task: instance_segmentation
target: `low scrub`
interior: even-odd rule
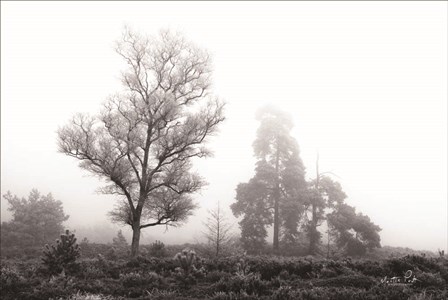
[[[161,299],[173,300],[188,299],[283,299],[361,299],[365,300],[386,299],[447,299],[447,288],[448,264],[447,259],[418,256],[407,256],[382,260],[353,259],[345,258],[335,260],[306,257],[253,256],[239,255],[215,259],[204,259],[198,252],[180,249],[178,255],[154,257],[147,253],[130,260],[125,253],[115,253],[116,259],[106,255],[109,248],[105,247],[104,252],[91,257],[84,256],[84,244],[81,257],[74,260],[79,267],[77,272],[47,272],[44,264],[36,258],[25,260],[1,259],[0,290],[2,299]],[[411,270],[418,280],[412,284],[385,284],[380,281],[385,277],[402,276],[407,270]],[[164,247],[157,245],[158,251]],[[171,246],[166,246],[167,254]]]

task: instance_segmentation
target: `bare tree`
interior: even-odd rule
[[[58,130],[59,151],[80,160],[80,167],[106,181],[107,185],[99,190],[103,193],[121,196],[123,200],[111,214],[112,220],[130,225],[133,231],[131,250],[132,258],[138,254],[141,229],[158,225],[172,225],[185,220],[195,207],[191,195],[200,190],[205,183],[199,175],[191,171],[191,158],[210,156],[210,151],[203,146],[208,137],[216,132],[218,124],[223,121],[223,104],[210,94],[210,82],[211,72],[209,55],[181,37],[168,31],[163,31],[156,37],[145,37],[126,28],[121,39],[117,44],[116,51],[126,62],[129,68],[122,73],[123,91],[110,97],[105,103],[100,114],[93,117],[83,114],[76,114],[69,124]]]
[[[207,230],[204,234],[207,239],[209,243],[214,249],[214,253],[217,258],[221,255],[225,247],[229,245],[231,241],[233,236],[231,230],[232,230],[232,226],[229,222],[224,212],[221,208],[219,201],[216,208],[208,211],[209,217],[208,215],[207,220],[204,224]]]

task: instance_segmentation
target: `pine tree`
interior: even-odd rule
[[[240,184],[237,189],[236,202],[232,206],[233,213],[237,216],[243,215],[240,225],[242,232],[242,243],[250,248],[258,248],[263,244],[267,233],[265,227],[273,224],[273,248],[276,253],[279,249],[280,234],[285,241],[297,238],[297,229],[301,215],[306,185],[304,177],[305,169],[299,155],[299,148],[296,141],[290,134],[293,124],[291,117],[287,114],[272,107],[265,107],[257,112],[257,118],[260,122],[260,126],[257,132],[257,137],[253,144],[255,155],[258,159],[254,177],[247,183]]]
[[[60,239],[56,240],[56,245],[52,245],[51,247],[47,244],[45,247],[43,252],[44,256],[42,259],[44,264],[48,270],[52,274],[57,274],[63,271],[67,272],[71,272],[76,270],[78,266],[77,261],[81,254],[75,235],[68,230],[66,230],[65,234],[61,234]]]

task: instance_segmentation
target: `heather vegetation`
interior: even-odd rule
[[[216,258],[212,252],[209,256],[202,245],[188,245],[166,246],[159,242],[152,245],[142,245],[142,254],[132,259],[127,254],[110,256],[111,245],[85,243],[79,248],[70,233],[62,235],[64,241],[36,254],[36,258],[10,254],[8,258],[2,256],[1,267],[1,291],[2,299],[342,299],[447,299],[448,261],[445,257],[430,257],[422,254],[380,259],[354,258],[329,259],[309,256],[303,257],[290,257],[267,255],[254,256],[236,253],[226,257]],[[412,284],[401,284],[389,285],[381,282],[384,277],[403,276],[407,270],[412,270],[418,280]]]

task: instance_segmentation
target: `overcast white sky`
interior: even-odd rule
[[[109,197],[95,194],[99,181],[78,169],[76,161],[57,152],[56,130],[76,112],[96,113],[107,96],[120,90],[119,76],[123,63],[113,49],[114,41],[120,36],[124,23],[144,33],[155,34],[161,27],[178,30],[214,55],[214,91],[227,102],[226,118],[220,133],[210,144],[216,155],[195,165],[210,184],[196,199],[202,207],[186,226],[164,232],[164,228],[146,230],[146,235],[167,242],[187,242],[199,237],[205,209],[212,207],[218,200],[227,205],[234,201],[236,185],[249,179],[253,174],[252,144],[258,124],[254,117],[255,111],[264,104],[271,103],[291,113],[295,122],[294,137],[298,140],[308,176],[314,176],[316,151],[320,152],[320,170],[335,172],[349,197],[347,201],[382,227],[382,244],[434,250],[447,247],[447,2],[330,2],[167,2],[5,2],[1,2],[1,190],[25,196],[34,187],[63,201],[65,210],[70,216],[69,226],[92,226],[107,219],[106,215],[115,202]],[[2,199],[2,221],[7,219],[6,205]]]

